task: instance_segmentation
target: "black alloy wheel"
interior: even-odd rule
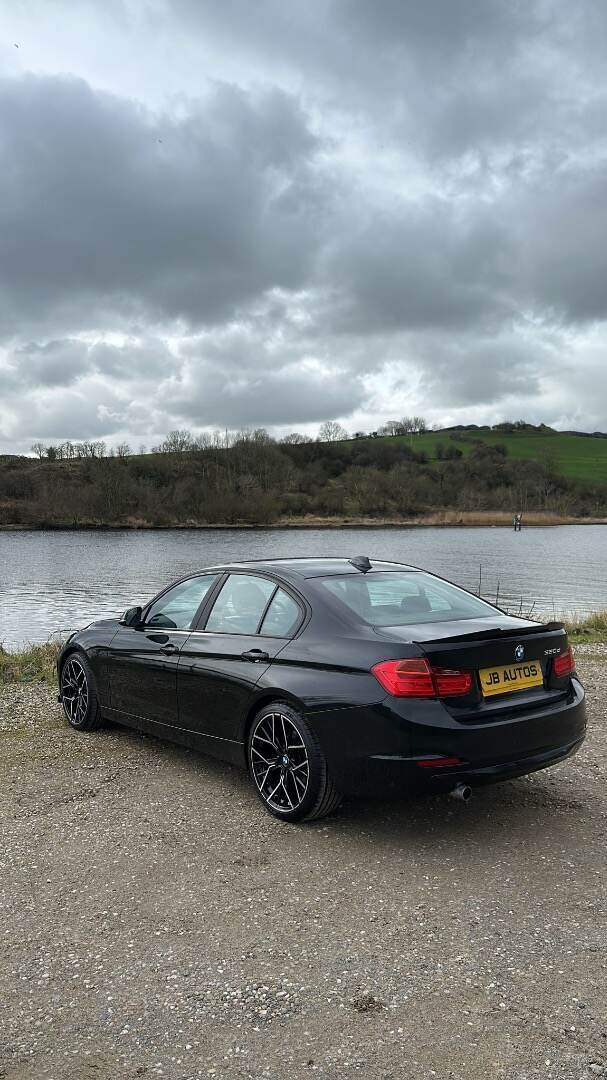
[[[323,817],[335,810],[341,801],[341,796],[336,790],[330,778],[324,756],[313,733],[301,715],[285,703],[272,703],[264,708],[254,719],[249,735],[248,748],[249,768],[259,796],[267,810],[274,816],[287,821],[311,820]]]
[[[102,722],[99,711],[97,693],[94,678],[89,666],[84,656],[79,653],[71,653],[61,668],[60,686],[61,700],[66,718],[71,726],[81,731],[90,731],[100,727]]]

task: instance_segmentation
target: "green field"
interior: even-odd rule
[[[506,447],[509,456],[518,459],[532,459],[545,463],[555,470],[570,478],[588,482],[607,483],[607,439],[554,432],[543,432],[525,431],[508,433],[492,431],[489,427],[471,432],[436,431],[410,436],[386,437],[387,441],[404,442],[414,449],[426,451],[431,459],[435,458],[437,444],[451,445],[455,436],[455,445],[466,454],[474,448],[474,438],[492,445],[500,444]]]

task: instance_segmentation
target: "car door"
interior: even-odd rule
[[[196,628],[184,644],[179,665],[178,684],[180,726],[214,739],[240,740],[243,717],[248,710],[255,687],[272,661],[291,638],[284,632],[302,621],[304,609],[287,591],[266,575],[235,572],[229,574],[215,598],[202,628]]]
[[[193,576],[167,589],[144,610],[142,623],[136,626],[121,626],[108,648],[108,671],[111,709],[136,725],[138,718],[166,725],[176,724],[178,720],[177,685],[177,669],[180,655],[193,623],[218,578],[218,573]]]

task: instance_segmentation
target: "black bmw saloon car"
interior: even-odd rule
[[[565,631],[560,623],[541,624],[509,615],[460,587],[416,567],[360,557],[279,559],[219,566],[200,570],[166,588],[144,607],[132,607],[120,618],[96,622],[70,636],[58,658],[59,699],[73,729],[90,732],[108,719],[186,744],[248,769],[260,799],[271,814],[290,822],[320,818],[336,808],[343,796],[403,794],[423,787],[468,798],[472,786],[516,777],[551,765],[574,753],[583,742],[586,724],[584,696]]]

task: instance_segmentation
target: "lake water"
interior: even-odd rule
[[[112,615],[135,603],[143,603],[165,584],[191,570],[224,561],[281,556],[367,554],[371,557],[408,562],[439,574],[477,592],[481,567],[481,593],[493,601],[499,588],[499,604],[518,611],[522,600],[522,612],[548,616],[588,612],[607,607],[607,526],[579,526],[527,528],[519,533],[503,528],[452,528],[280,530],[47,531],[0,531],[0,640],[7,648],[46,640],[51,634],[77,628],[96,618]]]

